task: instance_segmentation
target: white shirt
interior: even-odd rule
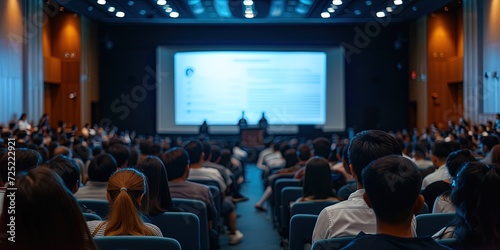
[[[449,175],[448,168],[444,165],[442,165],[432,173],[426,176],[423,180],[422,185],[422,189],[424,189],[429,185],[435,182],[449,179],[452,177]]]
[[[373,209],[369,208],[363,198],[364,189],[359,189],[351,194],[347,200],[324,208],[319,215],[313,232],[312,239],[313,243],[318,240],[331,238],[335,237],[354,236],[358,235],[362,231],[368,234],[376,234],[376,218]]]
[[[274,152],[273,148],[267,148],[263,150],[259,153],[259,156],[256,164],[258,168],[262,169],[263,170],[267,170],[266,166],[264,164],[263,166],[264,157]]]
[[[272,169],[275,168],[280,168],[285,166],[285,161],[280,152],[279,151],[275,151],[277,152],[274,152],[265,156],[262,164]]]
[[[324,208],[319,215],[313,232],[312,239],[313,243],[319,240],[337,237],[356,236],[362,231],[368,234],[376,234],[377,230],[376,223],[376,217],[374,211],[366,203],[363,198],[364,189],[359,189],[351,194],[347,200]],[[411,223],[413,235],[416,235],[416,221],[414,215]]]
[[[414,161],[417,166],[420,170],[426,170],[428,168],[433,166],[433,165],[432,161],[421,159],[420,160],[416,160]]]
[[[189,180],[212,180],[216,181],[219,185],[221,192],[225,192],[226,188],[226,185],[223,178],[217,169],[202,167],[200,168],[190,168],[188,179]]]
[[[441,195],[436,198],[432,212],[433,213],[454,213],[456,212],[456,208],[455,207],[452,203],[449,196],[443,197],[445,196]]]

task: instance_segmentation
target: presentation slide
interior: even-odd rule
[[[242,116],[242,110],[246,119],[249,124],[257,124],[263,113],[270,124],[282,125],[287,124],[317,124],[321,125],[325,124],[326,90],[326,54],[322,52],[299,52],[229,51],[213,51],[209,52],[179,52],[174,55],[174,73],[175,125],[199,125],[205,120],[212,125],[235,125]]]
[[[288,134],[298,132],[298,125],[314,125],[326,132],[345,131],[344,57],[342,48],[338,47],[285,47],[248,46],[244,47],[197,46],[158,46],[157,51],[156,79],[157,83],[157,133],[197,133],[200,125],[206,120],[209,126],[209,132],[216,134],[232,134],[239,133],[238,122],[243,113],[250,127],[257,125],[263,112],[269,124],[268,132],[276,134]]]

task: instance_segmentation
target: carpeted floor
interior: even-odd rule
[[[255,164],[246,164],[246,182],[242,185],[241,193],[249,198],[249,201],[238,203],[236,210],[239,217],[237,220],[239,230],[244,234],[244,238],[240,244],[232,246],[228,244],[228,236],[223,234],[220,238],[221,250],[277,250],[281,249],[280,244],[280,238],[277,232],[273,227],[269,217],[269,213],[259,212],[255,210],[254,205],[260,198],[263,192],[263,186],[260,178],[261,170],[256,167]]]

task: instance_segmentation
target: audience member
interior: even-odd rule
[[[424,199],[420,192],[422,180],[422,176],[417,166],[409,159],[405,157],[396,155],[391,155],[376,160],[369,164],[362,172],[363,178],[363,186],[365,190],[363,197],[366,202],[374,211],[376,218],[376,234],[365,234],[365,232],[360,232],[356,238],[348,245],[344,249],[385,249],[389,250],[408,249],[450,249],[438,244],[429,236],[414,238],[412,230],[412,219],[414,214],[419,212],[422,208],[424,203]]]
[[[12,231],[8,224],[11,222],[9,213],[5,212],[9,209],[9,199],[5,199],[3,203],[3,212],[0,218],[0,231],[3,235],[0,241],[0,249],[22,250],[43,249],[64,250],[69,249],[82,250],[97,249],[93,241],[79,207],[71,193],[62,182],[61,178],[53,171],[44,167],[32,169],[28,172],[24,171],[20,171],[16,178],[16,183],[15,200],[16,204],[15,215],[15,232],[10,233],[7,231]],[[12,242],[6,238],[15,236],[15,242]]]
[[[450,177],[446,163],[446,159],[451,152],[453,152],[453,148],[449,142],[441,141],[436,141],[432,147],[431,152],[431,157],[433,164],[436,169],[434,172],[428,175],[423,179],[422,188],[425,189],[428,185],[437,181],[445,180],[450,178]]]
[[[304,180],[303,183],[303,196],[296,201],[340,201],[335,195],[333,191],[330,166],[328,161],[321,157],[314,157],[306,163]]]
[[[419,169],[422,171],[424,171],[430,168],[434,168],[432,161],[427,160],[427,155],[428,151],[426,146],[422,143],[415,143],[413,146],[413,153],[412,153],[414,161]]]
[[[394,154],[401,155],[402,151],[396,139],[389,134],[385,132],[377,130],[367,130],[359,133],[353,138],[349,146],[348,153],[350,166],[349,167],[350,171],[357,182],[358,190],[350,195],[347,200],[328,207],[322,210],[319,216],[313,232],[313,241],[335,237],[350,236],[354,236],[362,231],[366,233],[376,233],[376,223],[375,216],[372,209],[371,210],[363,199],[364,194],[362,172],[365,167],[372,161],[385,156]]]
[[[147,185],[145,176],[137,170],[129,168],[122,168],[114,173],[109,179],[107,187],[107,197],[110,204],[110,208],[108,216],[105,221],[88,221],[87,224],[93,237],[98,236],[118,236],[123,235],[146,236],[162,236],[161,230],[156,226],[142,221],[140,214],[140,209],[142,200],[146,192]]]
[[[106,152],[112,155],[115,159],[117,163],[118,168],[124,168],[128,167],[128,161],[130,157],[130,148],[120,143],[115,143],[107,148]]]
[[[80,182],[80,170],[78,165],[76,161],[63,155],[57,155],[47,162],[45,166],[51,169],[59,175],[63,181],[67,189],[70,190],[74,194],[79,190]]]
[[[203,167],[203,164],[205,156],[203,147],[202,143],[198,140],[192,140],[187,143],[183,148],[188,152],[190,161],[190,166],[188,180],[209,180],[217,182],[219,189],[223,195],[226,193],[226,189],[227,187],[222,176],[216,169]]]
[[[481,162],[469,162],[460,169],[454,182],[450,197],[452,202],[457,209],[455,215],[455,219],[450,227],[445,228],[433,236],[437,238],[456,238],[460,249],[498,249],[500,246],[500,230],[498,225],[500,225],[500,200],[492,197],[498,197],[500,194],[500,166],[496,165],[488,165]]]
[[[500,145],[495,145],[492,149],[490,154],[491,156],[491,160],[492,164],[495,164],[500,165]]]
[[[469,162],[474,162],[477,160],[475,158],[469,150],[459,150],[455,151],[448,156],[446,164],[451,178],[446,180],[440,181],[435,182],[429,185],[422,193],[429,208],[432,208],[432,213],[451,213],[455,212],[455,208],[451,202],[449,198],[450,192],[452,188],[452,183],[457,173],[463,165]]]
[[[13,152],[14,154],[7,153],[3,155],[0,159],[0,186],[4,186],[4,184],[8,182],[9,177],[13,178],[16,176],[9,175],[9,167],[13,167],[9,162],[9,157],[15,156],[15,169],[17,173],[24,171],[28,171],[39,166],[42,162],[42,158],[40,154],[36,151],[31,149],[23,148],[16,148]]]
[[[481,136],[480,143],[481,147],[484,157],[484,159],[480,161],[486,164],[491,164],[492,162],[491,155],[490,153],[494,146],[500,144],[500,141],[498,137],[494,135],[490,135],[482,137]]]
[[[162,161],[157,156],[148,156],[135,167],[144,174],[147,180],[147,194],[142,203],[142,210],[146,215],[155,216],[165,212],[176,212],[181,210],[174,208],[170,192],[166,169]]]
[[[106,197],[107,191],[108,181],[111,176],[117,169],[117,165],[116,161],[112,155],[108,154],[100,154],[93,159],[90,163],[88,167],[88,174],[89,180],[84,187],[80,188],[75,194],[76,198],[80,200],[108,200],[107,195]]]

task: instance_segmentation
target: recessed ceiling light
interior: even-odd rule
[[[117,17],[121,18],[125,16],[125,13],[121,11],[117,11],[116,13],[116,17]]]
[[[165,0],[157,0],[157,4],[163,6],[161,5],[166,5],[167,3],[167,1]]]
[[[136,2],[130,0],[130,2],[129,0],[127,4],[130,6],[133,6],[135,3]]]
[[[393,11],[392,7],[388,6],[387,8],[386,6],[386,11],[389,12],[389,13]]]
[[[175,18],[179,17],[179,13],[177,12],[172,12],[168,15],[170,15],[170,17]]]
[[[358,10],[354,10],[354,14],[359,16],[361,13],[361,11],[357,9]]]
[[[327,7],[327,11],[331,13],[335,12],[335,9],[333,7],[329,7],[328,9]]]
[[[145,15],[146,14],[146,10],[142,9],[140,10],[139,11],[140,16],[141,15]]]
[[[402,5],[403,3],[403,1],[401,0],[394,0],[394,4],[397,5]]]
[[[245,14],[253,14],[253,10],[250,8],[246,8],[245,10]]]
[[[332,4],[337,5],[341,5],[342,3],[342,1],[340,0],[333,0],[332,3]]]
[[[380,11],[376,13],[376,16],[380,18],[385,17],[385,12],[381,11]]]
[[[413,6],[412,9],[413,11],[417,11],[419,9],[415,6]]]
[[[93,11],[93,7],[92,6],[88,6],[87,10],[89,11]]]
[[[328,12],[322,12],[321,15],[322,18],[329,18],[330,17],[330,13]]]
[[[249,13],[245,14],[245,17],[248,18],[253,18],[254,16],[254,14],[252,13]]]
[[[253,5],[253,1],[251,0],[244,0],[243,3],[245,6]]]
[[[365,0],[365,4],[368,6],[371,6],[372,5],[372,1],[368,0],[366,2]]]
[[[115,7],[111,6],[109,7],[108,8],[109,13],[110,12],[114,12],[115,11]]]
[[[97,0],[97,4],[101,5],[105,5],[106,4],[106,0]]]
[[[174,10],[170,7],[166,7],[165,10],[165,12],[169,13],[173,11]]]

